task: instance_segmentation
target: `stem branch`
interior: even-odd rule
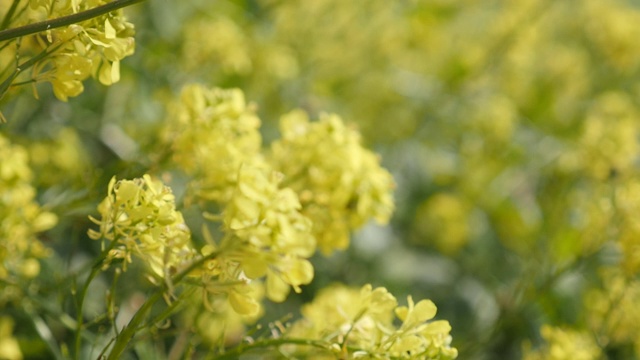
[[[116,10],[125,7],[141,2],[146,0],[115,0],[109,3],[87,10],[73,14],[13,28],[0,31],[0,41],[4,41],[36,33],[77,23],[94,18],[99,16]]]
[[[219,255],[219,252],[214,252],[206,256],[202,257],[191,264],[184,270],[172,278],[171,281],[165,281],[162,287],[150,296],[136,313],[127,325],[122,330],[117,337],[107,359],[112,360],[119,359],[122,354],[130,343],[133,337],[138,330],[140,325],[156,302],[161,299],[164,293],[169,290],[169,283],[173,284],[177,284],[190,273],[199,267],[208,260],[212,259]]]

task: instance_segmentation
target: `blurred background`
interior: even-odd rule
[[[551,340],[539,332],[544,324],[578,331],[602,349],[602,358],[633,359],[640,355],[640,287],[636,279],[640,264],[640,169],[638,164],[640,120],[640,2],[633,0],[458,0],[324,0],[302,1],[256,0],[194,0],[175,2],[152,0],[125,10],[136,27],[136,54],[122,61],[122,81],[108,88],[89,80],[84,94],[65,103],[55,99],[48,84],[37,87],[39,100],[26,95],[4,103],[5,131],[29,148],[41,200],[61,217],[52,238],[69,240],[52,246],[60,253],[91,254],[99,245],[86,239],[87,214],[93,214],[112,175],[128,178],[144,174],[154,163],[155,142],[166,115],[165,105],[189,82],[244,90],[247,100],[256,103],[266,145],[278,136],[278,117],[294,108],[303,108],[315,118],[322,112],[337,113],[362,132],[365,145],[378,153],[396,180],[396,212],[389,226],[368,225],[353,235],[351,248],[326,257],[317,254],[315,282],[283,304],[267,304],[266,322],[294,312],[321,287],[338,281],[357,286],[367,283],[386,287],[402,301],[410,293],[414,299],[431,298],[439,308],[437,318],[451,321],[453,340],[463,359],[517,359]]]

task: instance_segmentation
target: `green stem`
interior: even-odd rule
[[[207,261],[216,257],[220,253],[214,252],[203,257],[194,262],[181,272],[172,278],[171,281],[165,281],[162,286],[155,293],[150,296],[136,313],[127,325],[123,329],[118,336],[108,357],[107,360],[112,360],[119,359],[130,343],[134,335],[139,329],[140,325],[147,315],[151,308],[163,295],[169,288],[169,284],[177,284],[189,274]]]
[[[74,24],[100,16],[113,11],[141,2],[146,0],[115,0],[109,3],[87,10],[73,14],[22,26],[15,28],[0,31],[0,41],[4,41],[24,36],[38,33],[44,31],[69,25]]]
[[[126,348],[137,331],[139,326],[153,306],[162,296],[164,290],[164,286],[161,291],[157,291],[150,297],[146,301],[137,311],[129,323],[122,330],[116,340],[112,350],[107,358],[109,360],[119,359]]]
[[[92,267],[92,271],[84,284],[80,297],[77,301],[76,329],[75,342],[75,353],[74,355],[76,360],[80,358],[79,357],[81,346],[81,341],[83,329],[83,308],[84,302],[89,286],[92,281],[97,275],[101,270],[101,265],[103,257],[100,257],[98,262]]]
[[[239,346],[234,348],[227,352],[216,357],[216,360],[238,359],[240,355],[250,350],[273,347],[284,345],[303,345],[310,346],[328,351],[329,347],[328,343],[322,341],[305,339],[280,338],[278,339],[270,339],[258,341],[253,343]]]
[[[75,347],[75,352],[74,356],[76,360],[79,359],[81,347],[81,342],[83,330],[83,310],[85,298],[90,284],[92,281],[102,269],[103,263],[110,250],[111,250],[116,246],[117,242],[113,241],[108,248],[104,250],[98,258],[94,262],[91,268],[91,271],[82,288],[80,296],[77,300],[76,307],[77,307],[76,322]]]
[[[196,289],[195,287],[190,287],[185,293],[181,294],[179,298],[174,300],[167,308],[149,322],[149,325],[155,325],[160,323],[168,318],[180,307],[185,305],[184,299],[186,299],[192,295]]]
[[[31,84],[37,82],[38,80],[34,78],[27,80],[19,82],[17,82],[10,85],[13,87],[20,86],[28,84]]]
[[[0,25],[0,30],[2,30],[6,29],[9,25],[17,8],[20,1],[21,0],[14,0],[11,6],[5,15],[1,24]]]
[[[38,62],[57,50],[62,44],[63,43],[53,46],[51,50],[44,50],[39,54],[20,64],[16,68],[12,74],[7,77],[0,85],[0,101],[2,99],[15,79],[24,71],[30,68]]]

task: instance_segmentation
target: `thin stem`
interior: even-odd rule
[[[87,20],[94,18],[119,9],[128,6],[145,1],[146,0],[115,0],[109,3],[87,10],[73,14],[22,26],[15,28],[0,31],[0,41],[4,41],[24,36],[38,33],[43,31],[78,23]]]
[[[155,293],[150,296],[136,313],[130,321],[122,330],[116,339],[112,349],[107,358],[109,360],[119,359],[122,354],[130,343],[132,338],[139,329],[139,326],[146,317],[151,308],[158,300],[162,298],[164,293],[169,289],[169,284],[177,284],[189,274],[196,269],[201,266],[207,261],[214,258],[219,255],[219,252],[214,252],[201,258],[194,262],[181,272],[172,278],[171,281],[165,281],[162,286]]]
[[[107,311],[113,329],[117,338],[118,332],[116,322],[116,315],[115,317],[116,309],[115,301],[117,286],[117,282],[121,273],[120,269],[116,269],[111,288],[106,297]]]
[[[19,64],[11,75],[9,75],[5,81],[0,84],[0,101],[2,99],[15,79],[24,71],[30,68],[38,62],[57,50],[63,43],[61,43],[49,49],[43,51],[39,54],[20,64]]]
[[[19,82],[14,83],[9,86],[13,87],[22,86],[22,85],[31,84],[37,82],[38,80],[34,78],[31,79]]]
[[[163,321],[170,317],[180,306],[186,306],[183,300],[186,299],[192,295],[197,288],[191,287],[185,293],[181,294],[179,298],[174,300],[165,310],[148,323],[152,326],[158,324]]]
[[[94,262],[89,275],[82,288],[80,296],[77,300],[76,328],[75,341],[75,353],[74,355],[75,359],[79,359],[83,329],[83,310],[84,302],[89,286],[92,281],[102,269],[103,262],[110,250],[114,248],[117,242],[113,241],[107,249],[101,253],[101,255]]]
[[[91,272],[82,289],[80,297],[77,301],[76,329],[75,346],[75,359],[79,359],[80,350],[81,346],[81,336],[83,328],[83,309],[84,301],[89,285],[92,281],[97,275],[100,271],[100,264],[95,264],[98,265],[93,267]],[[102,263],[102,256],[100,259]]]
[[[253,343],[239,346],[232,349],[232,350],[218,356],[216,356],[216,360],[234,359],[238,359],[240,355],[250,350],[273,347],[281,345],[305,345],[329,351],[329,344],[325,342],[316,340],[285,338],[281,338],[277,339],[270,339],[258,341]]]
[[[5,15],[1,24],[0,25],[0,30],[4,30],[8,27],[19,4],[20,0],[13,0],[13,2],[11,6]]]
[[[352,322],[352,323],[349,329],[344,336],[344,338],[340,345],[343,350],[345,350],[347,340],[350,334],[354,328],[357,322],[365,315],[369,308],[365,307],[358,313]]]

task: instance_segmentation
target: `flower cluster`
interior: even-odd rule
[[[616,188],[613,200],[616,208],[612,211],[616,216],[615,220],[619,221],[620,226],[617,229],[618,244],[622,252],[622,260],[620,264],[621,267],[627,275],[636,275],[640,270],[640,222],[637,215],[640,211],[640,184],[637,182],[628,182]]]
[[[280,189],[278,185],[280,176],[277,172],[266,173],[263,169],[244,166],[239,171],[237,187],[223,214],[224,228],[227,235],[223,240],[221,245],[226,251],[225,257],[238,261],[245,274],[250,280],[266,276],[267,296],[273,301],[284,301],[289,291],[289,285],[297,292],[301,292],[299,286],[310,282],[313,277],[313,267],[307,259],[316,251],[315,240],[311,233],[311,221],[300,213],[301,206],[296,194],[289,188]]]
[[[86,176],[91,174],[91,165],[79,133],[72,128],[66,127],[59,130],[52,139],[41,141],[31,143],[28,148],[30,163],[34,170],[35,180],[39,185],[50,187],[55,186],[66,187],[70,182],[86,188]]]
[[[83,81],[90,77],[97,78],[103,85],[110,85],[119,81],[120,75],[120,60],[134,53],[133,25],[125,20],[121,9],[77,24],[48,30],[42,35],[35,35],[29,38],[21,52],[15,54],[14,59],[27,55],[34,56],[43,52],[48,54],[34,66],[33,81],[47,81],[52,84],[54,93],[57,98],[64,101],[83,92],[84,88]],[[74,1],[38,0],[29,2],[29,8],[12,21],[13,25],[18,25],[60,17],[78,13],[108,3],[108,0],[86,0]],[[9,47],[5,51],[15,51],[15,48]]]
[[[629,96],[619,92],[610,92],[602,95],[596,99],[586,115],[583,133],[580,140],[584,165],[591,174],[598,179],[607,179],[612,172],[626,174],[632,171],[640,150],[640,145],[637,140],[640,130],[637,123],[638,110]]]
[[[461,197],[455,194],[439,193],[434,195],[420,205],[416,213],[417,233],[419,237],[431,242],[443,253],[448,254],[456,254],[467,242],[471,232],[471,228],[469,219],[470,207]]]
[[[262,300],[264,291],[261,283],[253,281],[250,285],[250,302],[255,303],[254,307],[244,308],[251,311],[243,311],[243,307],[238,307],[238,303],[230,302],[228,297],[222,296],[224,294],[202,293],[198,293],[186,300],[188,305],[180,316],[180,321],[190,328],[194,329],[200,338],[208,345],[214,346],[221,343],[236,344],[245,336],[246,325],[254,323],[265,314],[262,307],[257,304]]]
[[[284,301],[291,287],[300,292],[300,285],[308,284],[313,277],[313,267],[307,259],[315,252],[315,241],[311,233],[311,222],[299,212],[301,206],[295,193],[290,189],[277,187],[282,176],[274,172],[268,173],[265,169],[243,166],[239,171],[237,185],[234,189],[222,215],[224,236],[218,244],[207,232],[208,244],[201,251],[201,256],[208,259],[189,276],[200,277],[207,308],[214,309],[210,304],[226,297],[234,311],[241,315],[254,316],[260,312],[260,300],[263,292],[260,280],[266,277],[266,294],[273,301]],[[89,229],[89,236],[94,239],[102,239],[108,251],[105,267],[115,260],[122,260],[124,271],[134,255],[147,263],[156,276],[167,279],[200,258],[191,243],[190,232],[180,212],[176,210],[174,196],[169,188],[145,174],[142,178],[116,181],[114,177],[109,184],[108,195],[99,205],[100,219],[90,218],[101,227],[98,231]]]
[[[398,306],[396,298],[384,288],[374,288],[370,285],[366,285],[359,290],[339,285],[323,289],[310,304],[304,305],[301,311],[303,318],[292,325],[284,335],[288,338],[317,339],[326,343],[325,355],[329,358],[338,354],[343,358],[377,359],[382,358],[415,359],[453,359],[457,357],[457,350],[451,347],[450,324],[446,321],[433,321],[437,308],[430,300],[422,300],[415,304],[410,296],[407,300],[408,306]],[[309,349],[287,345],[280,350],[286,353],[295,354]],[[393,325],[395,316],[401,323],[400,327]]]
[[[296,293],[313,279],[314,269],[309,259],[316,252],[316,237],[321,237],[321,249],[326,253],[347,247],[349,231],[360,227],[372,218],[386,223],[393,208],[391,193],[393,182],[390,174],[381,167],[377,156],[362,147],[358,133],[347,127],[336,115],[323,115],[318,122],[311,122],[303,112],[290,113],[282,119],[282,138],[273,143],[267,156],[261,152],[260,122],[239,90],[208,89],[194,84],[185,88],[164,131],[164,144],[172,151],[169,166],[180,168],[191,179],[187,186],[203,208],[201,239],[205,244],[198,253],[192,248],[189,232],[168,188],[146,175],[140,179],[110,181],[107,198],[99,205],[100,220],[92,219],[101,229],[88,232],[93,239],[103,239],[109,247],[107,262],[124,259],[124,267],[135,256],[147,262],[158,277],[165,277],[188,267],[192,272],[174,278],[188,286],[195,285],[202,290],[181,319],[197,332],[203,341],[212,344],[237,341],[245,324],[255,320],[264,312],[261,303],[264,296],[275,302],[284,301],[292,288]],[[410,296],[407,306],[399,306],[394,296],[385,289],[368,285],[359,290],[339,286],[323,290],[314,302],[304,306],[302,319],[294,323],[284,334],[281,352],[295,354],[309,350],[296,344],[296,338],[322,342],[324,354],[368,358],[389,358],[452,359],[457,357],[457,350],[451,347],[450,325],[445,321],[433,321],[437,309],[430,300],[414,303]],[[174,293],[192,296],[191,289]],[[216,223],[220,226],[212,232],[211,223]]]
[[[544,325],[541,329],[541,334],[545,342],[544,346],[535,350],[525,347],[523,360],[593,360],[600,359],[602,355],[600,349],[594,340],[588,333]]]
[[[626,275],[619,268],[606,268],[601,271],[602,288],[590,290],[585,297],[585,308],[590,330],[597,335],[603,346],[612,347],[629,345],[634,348],[636,353],[640,352],[640,334],[637,329],[640,321],[640,310],[637,305],[640,301],[640,283]]]
[[[243,93],[239,90],[208,89],[199,85],[190,85],[183,89],[179,102],[174,105],[165,133],[165,140],[170,144],[174,162],[189,175],[194,178],[192,186],[197,196],[213,201],[224,202],[229,199],[237,182],[238,170],[243,163],[260,162],[261,137],[259,132],[260,120],[255,114],[252,106],[247,106]]]
[[[186,24],[184,31],[187,35],[182,45],[185,56],[180,58],[183,59],[185,68],[191,70],[202,68],[203,64],[211,65],[210,70],[217,68],[225,74],[246,74],[252,69],[252,63],[247,38],[238,24],[226,18],[206,19],[194,21]],[[216,41],[210,41],[207,34],[216,34]]]
[[[8,317],[0,317],[0,358],[8,360],[22,360],[23,356],[17,339],[13,337],[13,329],[14,323],[12,319]]]
[[[634,4],[622,1],[617,1],[615,6],[608,6],[608,4],[592,0],[585,2],[584,9],[585,16],[590,25],[585,30],[590,40],[596,45],[595,49],[602,55],[604,59],[619,71],[629,73],[637,66],[640,56],[640,52],[635,41],[640,34],[640,30],[636,25],[640,19],[640,14]]]
[[[171,189],[146,174],[142,178],[116,181],[115,177],[109,182],[107,197],[98,205],[101,220],[90,218],[93,222],[100,226],[99,231],[89,230],[89,236],[94,240],[103,239],[103,246],[110,249],[105,263],[107,267],[113,260],[123,260],[122,267],[125,271],[133,256],[141,258],[158,277],[165,279],[177,272],[195,256],[195,251],[191,246],[190,232],[184,221],[181,213],[175,209],[175,200]]]
[[[39,273],[40,265],[37,259],[45,256],[49,252],[37,238],[37,233],[50,229],[57,223],[57,218],[53,213],[43,210],[35,200],[36,191],[31,184],[32,173],[29,167],[27,151],[21,146],[11,144],[4,136],[0,135],[0,279],[6,279],[10,276],[19,276],[29,278],[35,277]]]
[[[381,223],[387,222],[393,210],[393,205],[391,191],[394,185],[391,174],[380,166],[379,158],[372,152],[362,147],[359,133],[345,125],[337,115],[322,115],[318,122],[310,122],[307,114],[301,111],[295,111],[283,116],[280,126],[282,138],[272,144],[270,160],[275,169],[286,175],[285,183],[299,194],[303,209],[303,213],[313,221],[319,248],[326,254],[347,248],[349,241],[349,231],[360,227],[372,218]]]
[[[222,214],[224,236],[217,247],[213,239],[209,239],[209,245],[204,248],[204,255],[217,250],[220,254],[206,263],[202,271],[203,282],[207,291],[213,295],[226,293],[233,309],[239,314],[252,316],[261,310],[256,296],[260,296],[261,292],[256,292],[255,281],[266,277],[266,296],[273,301],[284,301],[292,286],[296,292],[300,292],[300,285],[308,284],[313,279],[313,267],[307,259],[315,252],[315,241],[311,233],[311,222],[299,212],[300,204],[296,195],[290,188],[279,189],[280,174],[259,167],[243,166],[239,171],[238,182]]]

